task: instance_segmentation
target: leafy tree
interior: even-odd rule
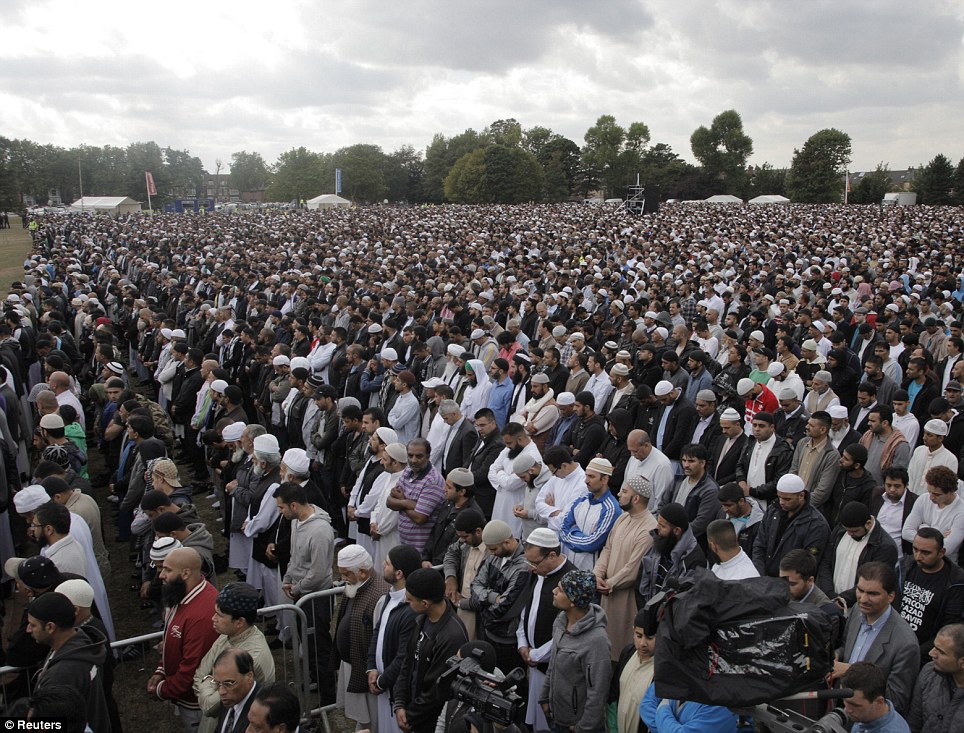
[[[146,201],[147,195],[145,172],[152,172],[156,187],[159,192],[172,188],[171,179],[164,164],[164,155],[162,149],[154,141],[133,143],[127,146],[127,172],[126,181],[128,195],[140,201]]]
[[[258,191],[266,188],[271,180],[271,173],[267,164],[259,152],[250,153],[243,150],[232,154],[229,177],[230,186],[242,192]]]
[[[343,195],[352,200],[359,200],[369,202],[378,202],[385,198],[388,191],[385,175],[387,157],[379,146],[367,144],[358,144],[338,150],[332,157],[332,165],[342,170]]]
[[[735,192],[745,183],[746,161],[753,153],[753,141],[744,131],[741,116],[734,110],[726,110],[715,117],[709,128],[701,126],[692,133],[690,140],[693,154],[709,175],[720,178],[724,183],[724,187],[727,192]]]
[[[759,195],[785,195],[787,171],[786,169],[776,169],[766,162],[758,166],[749,166],[747,173],[747,184],[742,192],[743,198],[752,198]]]
[[[513,117],[506,120],[498,120],[492,123],[483,133],[492,143],[509,147],[518,147],[522,141],[523,134],[521,125]]]
[[[585,143],[582,152],[582,160],[584,177],[583,184],[586,191],[601,187],[606,197],[622,195],[624,187],[635,181],[635,174],[640,170],[641,156],[650,140],[650,131],[644,123],[638,122],[631,123],[628,128],[620,127],[612,115],[603,115],[597,119],[596,124],[588,129],[584,137]]]
[[[193,196],[202,197],[206,194],[205,175],[203,164],[199,158],[190,155],[189,151],[182,151],[166,148],[164,152],[165,165],[164,174],[165,180],[169,182],[170,189],[179,192],[184,196]],[[158,193],[163,197],[168,189],[158,188]]]
[[[795,150],[787,180],[788,195],[794,202],[809,203],[827,203],[841,201],[844,184],[844,174],[851,155],[851,140],[849,135],[833,128],[829,128],[817,132],[810,137],[799,150]]]
[[[964,204],[964,157],[959,162],[955,171],[954,182],[955,202],[958,204]]]
[[[440,202],[445,199],[444,181],[457,161],[466,154],[473,151],[486,146],[487,142],[486,138],[472,129],[468,129],[462,133],[451,138],[447,138],[440,134],[436,134],[426,151],[424,166],[423,189],[423,197],[425,201]]]
[[[852,189],[848,199],[850,203],[859,204],[879,204],[886,193],[890,191],[892,185],[887,164],[879,162],[874,171],[866,173]]]
[[[424,165],[420,152],[410,145],[400,147],[387,157],[385,177],[388,190],[387,197],[392,201],[420,202],[423,177],[424,173]]]
[[[270,200],[275,201],[305,200],[324,192],[333,190],[333,178],[326,175],[326,161],[318,154],[308,150],[303,146],[281,154],[275,166],[274,176],[265,196]]]
[[[552,140],[558,137],[551,129],[543,126],[535,126],[523,132],[521,144],[523,149],[533,154],[538,158],[547,144]]]
[[[937,154],[925,167],[919,169],[912,183],[912,189],[918,193],[919,203],[933,205],[946,205],[954,202],[955,169],[951,161],[942,154]]]
[[[501,145],[491,145],[467,154],[458,160],[445,180],[445,194],[447,199],[460,203],[518,203],[541,200],[544,184],[544,175],[542,167],[534,155],[520,148]]]

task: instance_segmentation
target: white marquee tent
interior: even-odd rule
[[[719,195],[715,195],[708,198],[705,201],[709,203],[738,204],[742,204],[743,200],[733,195],[728,195],[723,194]]]
[[[72,212],[89,211],[116,215],[141,212],[141,204],[130,197],[98,197],[86,196],[74,202],[70,208]]]
[[[318,196],[307,201],[306,205],[308,209],[322,209],[352,206],[350,201],[334,194],[326,194]]]
[[[753,204],[780,204],[791,203],[788,198],[781,195],[761,195],[749,200],[748,203]]]

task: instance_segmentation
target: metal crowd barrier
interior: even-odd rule
[[[339,584],[329,589],[314,592],[300,597],[296,603],[286,603],[260,609],[258,613],[259,621],[263,623],[268,616],[277,616],[278,629],[291,628],[291,648],[282,645],[282,664],[276,666],[276,680],[291,686],[297,695],[301,706],[303,723],[313,718],[320,719],[326,733],[333,733],[328,716],[330,712],[343,708],[337,703],[317,707],[313,706],[312,684],[307,649],[315,630],[309,623],[305,606],[317,598],[328,598],[332,604],[330,617],[333,621],[335,617],[334,598],[344,594],[344,584]],[[111,642],[111,649],[121,649],[140,644],[146,644],[163,640],[163,630]],[[6,684],[1,680],[8,673],[33,671],[25,668],[4,666],[0,668],[0,689],[8,705],[13,700],[6,700]],[[320,679],[322,674],[335,674],[330,670],[317,669],[316,676]],[[34,676],[29,673],[26,677],[29,695]],[[293,625],[290,617],[286,618],[287,613],[294,616]],[[333,636],[334,629],[328,629]],[[440,565],[433,568],[441,570]]]
[[[310,698],[306,697],[302,706],[303,713],[302,718],[306,721],[312,718],[320,719],[326,733],[333,733],[328,716],[329,713],[342,707],[342,705],[335,703],[324,706],[313,707],[311,703]],[[332,600],[331,619],[335,618],[333,598],[344,594],[344,585],[337,585],[329,589],[313,592],[300,597],[294,605],[301,611],[306,620],[307,615],[302,608],[307,604],[318,598],[327,598]],[[305,654],[303,660],[305,674],[304,677],[309,683],[306,688],[310,687],[310,679],[308,654]],[[309,628],[306,621],[305,626],[305,637],[302,645],[310,644],[310,638],[314,633],[314,627]],[[335,674],[329,670],[316,670],[317,676],[322,673]],[[334,636],[333,629],[328,630]]]

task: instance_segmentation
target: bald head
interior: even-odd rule
[[[37,394],[36,403],[41,416],[55,412],[60,408],[55,393],[49,390],[43,390]]]
[[[69,375],[65,372],[61,371],[54,371],[50,376],[47,381],[51,389],[57,394],[59,394],[69,389],[70,383]]]
[[[201,557],[195,549],[190,547],[182,547],[171,551],[164,560],[163,567],[168,568],[176,574],[181,575],[187,572],[193,577],[200,578],[202,563]]]

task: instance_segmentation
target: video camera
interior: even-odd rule
[[[474,650],[471,656],[463,658],[456,655],[449,658],[446,662],[448,669],[439,677],[438,684],[444,697],[458,700],[467,704],[486,720],[500,726],[505,727],[524,722],[525,701],[515,690],[518,684],[525,680],[525,672],[518,667],[505,675],[488,673],[481,666],[478,660],[481,655],[481,650]]]

